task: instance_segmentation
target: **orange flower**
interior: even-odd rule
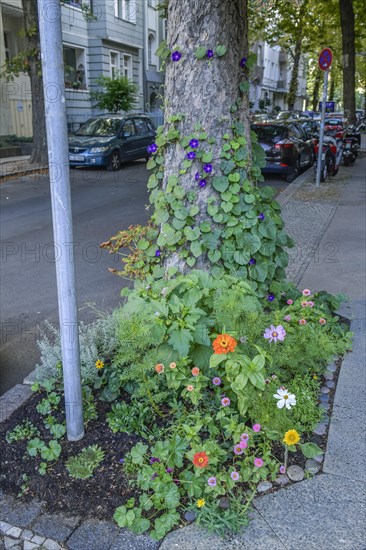
[[[200,453],[196,453],[193,458],[193,463],[196,467],[203,468],[207,466],[209,462],[209,459],[206,453],[204,452],[198,452]]]
[[[198,376],[200,372],[200,369],[196,367],[194,367],[191,371],[192,375],[194,376]]]
[[[175,362],[171,362],[169,366],[171,369],[175,369],[176,367],[176,363]]]
[[[220,335],[214,340],[213,345],[214,353],[217,354],[226,354],[229,352],[234,352],[236,345],[237,347],[237,343],[234,338],[227,334],[224,334]]]
[[[155,371],[159,374],[163,373],[164,371],[164,365],[162,364],[157,364],[155,367]]]
[[[194,387],[192,385],[188,385],[186,389],[188,389],[186,390],[190,392],[193,391]]]

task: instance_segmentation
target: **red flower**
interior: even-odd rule
[[[209,459],[206,453],[204,452],[198,452],[200,453],[196,453],[193,458],[193,463],[196,467],[203,468],[207,466],[209,461]]]

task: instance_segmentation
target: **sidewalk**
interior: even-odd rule
[[[48,170],[48,166],[43,166],[31,164],[29,163],[30,155],[14,157],[8,157],[0,159],[0,181],[14,176],[18,177],[31,174],[39,171]]]
[[[365,190],[366,158],[359,158],[353,167],[341,167],[338,177],[316,187],[312,180],[312,171],[304,175],[286,189],[279,197],[287,231],[298,244],[290,253],[288,276],[302,289],[306,287],[314,291],[324,289],[332,293],[345,292],[349,297],[349,302],[341,308],[341,314],[352,319],[351,328],[354,333],[354,349],[344,359],[339,376],[329,429],[328,443],[322,474],[290,486],[279,491],[254,498],[252,521],[243,534],[227,541],[206,533],[193,524],[170,533],[160,544],[145,536],[137,536],[123,529],[118,529],[114,523],[42,514],[41,503],[34,502],[26,507],[0,493],[0,526],[5,532],[3,548],[27,549],[37,548],[81,550],[174,550],[233,550],[239,548],[250,550],[366,550],[366,476],[365,472],[366,454],[364,433],[365,427],[366,380],[365,371],[365,264]],[[20,539],[39,537],[28,542]]]

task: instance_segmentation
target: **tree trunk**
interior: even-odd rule
[[[356,122],[355,111],[355,38],[353,0],[339,0],[340,16],[341,21],[342,39],[343,74],[343,96],[344,112],[349,124],[353,124]]]
[[[39,55],[40,57],[39,28],[38,23],[37,0],[22,0],[25,33],[26,47],[28,54],[28,71],[32,96],[32,113],[33,135],[33,148],[30,163],[44,166],[48,164],[48,157],[46,135],[43,82],[41,74],[40,62]]]
[[[296,100],[296,96],[298,85],[298,77],[299,65],[301,54],[301,48],[303,37],[299,36],[296,41],[295,45],[295,49],[293,62],[293,66],[290,84],[288,96],[288,110],[293,111]]]
[[[167,191],[169,177],[179,175],[179,185],[184,188],[185,198],[192,191],[196,193],[195,203],[198,207],[199,211],[194,220],[194,226],[198,227],[203,220],[209,220],[211,227],[211,233],[215,233],[215,224],[207,213],[208,200],[215,200],[218,205],[220,201],[219,193],[212,187],[212,178],[223,174],[221,152],[226,140],[222,137],[226,134],[233,136],[233,124],[238,121],[244,126],[244,135],[246,139],[246,166],[248,170],[251,156],[249,112],[249,103],[246,91],[242,94],[239,89],[240,84],[247,80],[247,69],[241,66],[241,59],[248,56],[247,25],[247,0],[231,0],[227,3],[220,0],[203,1],[199,0],[170,0],[168,10],[168,28],[167,45],[172,52],[180,50],[182,58],[176,62],[168,60],[166,70],[165,93],[165,134],[173,127],[169,122],[171,115],[184,114],[183,120],[177,125],[181,136],[196,137],[199,141],[199,148],[212,152],[212,174],[207,177],[207,186],[200,189],[194,176],[198,169],[201,178],[206,178],[201,163],[194,163],[186,171],[182,170],[182,165],[187,149],[183,149],[181,140],[168,143],[165,151],[163,189]],[[178,250],[171,254],[165,262],[165,268],[176,266],[181,273],[189,269],[185,260]],[[194,54],[199,47],[214,51],[220,45],[226,46],[226,53],[220,57],[215,54],[212,59],[207,58],[197,59]],[[206,252],[197,256],[195,268],[209,269]],[[207,139],[203,137],[201,142],[199,134],[203,132],[207,135]],[[241,103],[238,108],[236,104],[241,95]],[[172,224],[172,215],[167,222]],[[198,123],[202,127],[198,131]],[[187,200],[185,206],[189,207]]]
[[[314,111],[318,111],[319,105],[319,95],[321,80],[322,75],[320,69],[318,69],[316,73],[316,75],[314,85],[312,101],[312,110]]]
[[[328,99],[329,101],[333,101],[334,100],[335,84],[335,80],[333,75],[331,76],[330,85]]]

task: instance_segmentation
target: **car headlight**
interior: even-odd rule
[[[95,147],[90,149],[90,153],[101,153],[105,152],[109,150],[109,146],[106,146],[102,147]]]

